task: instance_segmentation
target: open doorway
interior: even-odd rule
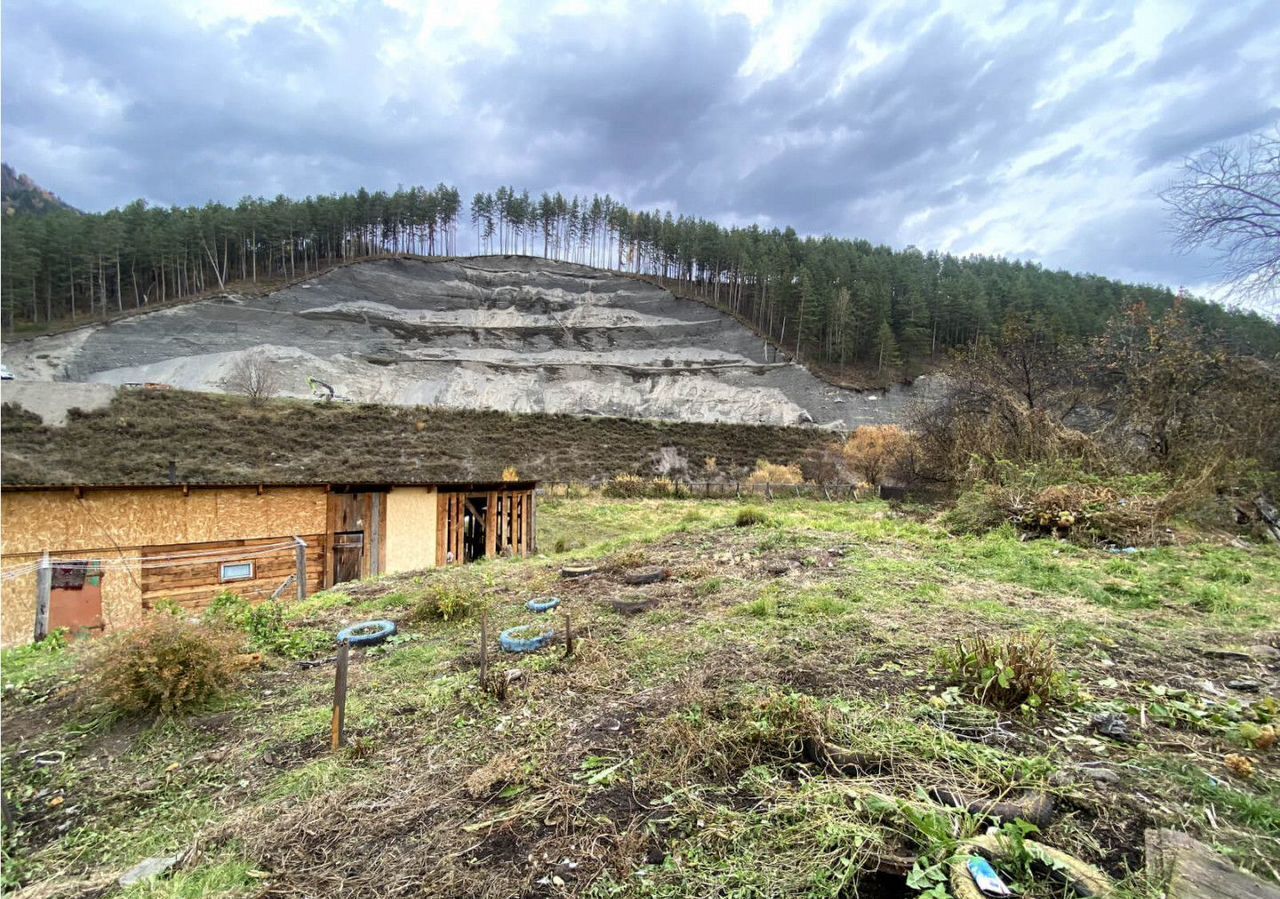
[[[466,497],[463,521],[463,562],[470,562],[486,557],[488,494],[477,494]]]

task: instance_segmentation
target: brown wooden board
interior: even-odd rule
[[[1280,899],[1280,888],[1235,867],[1230,861],[1185,833],[1162,829],[1147,831],[1145,837],[1148,870],[1157,878],[1168,878],[1167,899]]]

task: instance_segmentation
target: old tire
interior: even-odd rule
[[[537,651],[549,643],[555,636],[555,629],[547,628],[537,633],[537,625],[521,625],[501,632],[499,642],[502,649],[508,652],[521,653]]]
[[[1098,868],[1064,852],[1031,840],[1025,840],[1023,844],[1033,859],[1051,871],[1053,877],[1066,883],[1078,897],[1107,897],[1112,894],[1114,882]],[[949,883],[954,899],[987,899],[972,880],[967,868],[968,854],[977,854],[995,861],[1005,856],[1008,850],[1004,841],[996,834],[988,834],[963,842],[950,863]]]
[[[531,599],[526,603],[526,607],[530,612],[540,613],[549,611],[557,607],[560,603],[559,597],[550,597],[542,601]]]
[[[663,568],[656,568],[627,573],[623,577],[624,584],[633,585],[642,585],[660,582],[665,580],[670,576],[668,571]]]
[[[566,565],[561,568],[560,574],[562,578],[575,578],[582,577],[596,573],[598,569],[593,565]]]
[[[397,632],[397,625],[391,620],[372,620],[353,625],[339,632],[336,639],[338,643],[346,642],[353,646],[368,646],[380,643]]]

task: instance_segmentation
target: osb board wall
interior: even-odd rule
[[[60,553],[54,558],[75,559],[100,559],[105,563],[102,578],[102,611],[106,632],[129,628],[139,623],[143,616],[141,584],[142,580],[141,563],[136,561],[122,562],[118,560],[139,555],[129,550],[120,553],[116,548],[90,547],[75,556]],[[0,614],[3,625],[0,635],[0,642],[5,646],[22,645],[32,641],[34,628],[36,577],[31,573],[4,582],[0,597]],[[39,560],[40,554],[16,554],[4,557],[3,567],[7,569]]]
[[[158,603],[168,600],[192,610],[204,609],[220,593],[225,590],[255,601],[268,598],[296,571],[296,549],[292,546],[272,548],[291,541],[288,535],[282,537],[205,543],[164,547],[150,547],[142,552],[142,605],[149,610]],[[323,534],[301,535],[307,544],[305,558],[307,595],[319,592],[323,587],[325,538]],[[254,578],[223,583],[220,578],[222,562],[249,561],[254,564]],[[217,554],[212,556],[174,559],[169,557],[194,552]],[[291,584],[281,595],[287,600],[297,596],[296,584]]]
[[[384,539],[385,564],[384,572],[389,573],[434,567],[436,559],[437,496],[435,488],[407,487],[396,487],[386,495]]]
[[[61,554],[103,546],[152,546],[276,536],[282,534],[313,534],[325,531],[326,495],[322,487],[268,488],[259,496],[256,488],[192,488],[185,497],[179,487],[144,489],[86,489],[81,499],[70,490],[4,492],[0,510],[3,533],[2,554],[51,552]]]

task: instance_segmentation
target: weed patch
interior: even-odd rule
[[[1033,710],[1050,703],[1066,701],[1073,693],[1066,675],[1058,667],[1054,648],[1040,635],[1029,636],[1021,635],[1000,639],[977,635],[969,638],[958,640],[953,647],[940,649],[936,655],[936,665],[947,677],[949,681],[962,687],[978,702],[998,708]]]

